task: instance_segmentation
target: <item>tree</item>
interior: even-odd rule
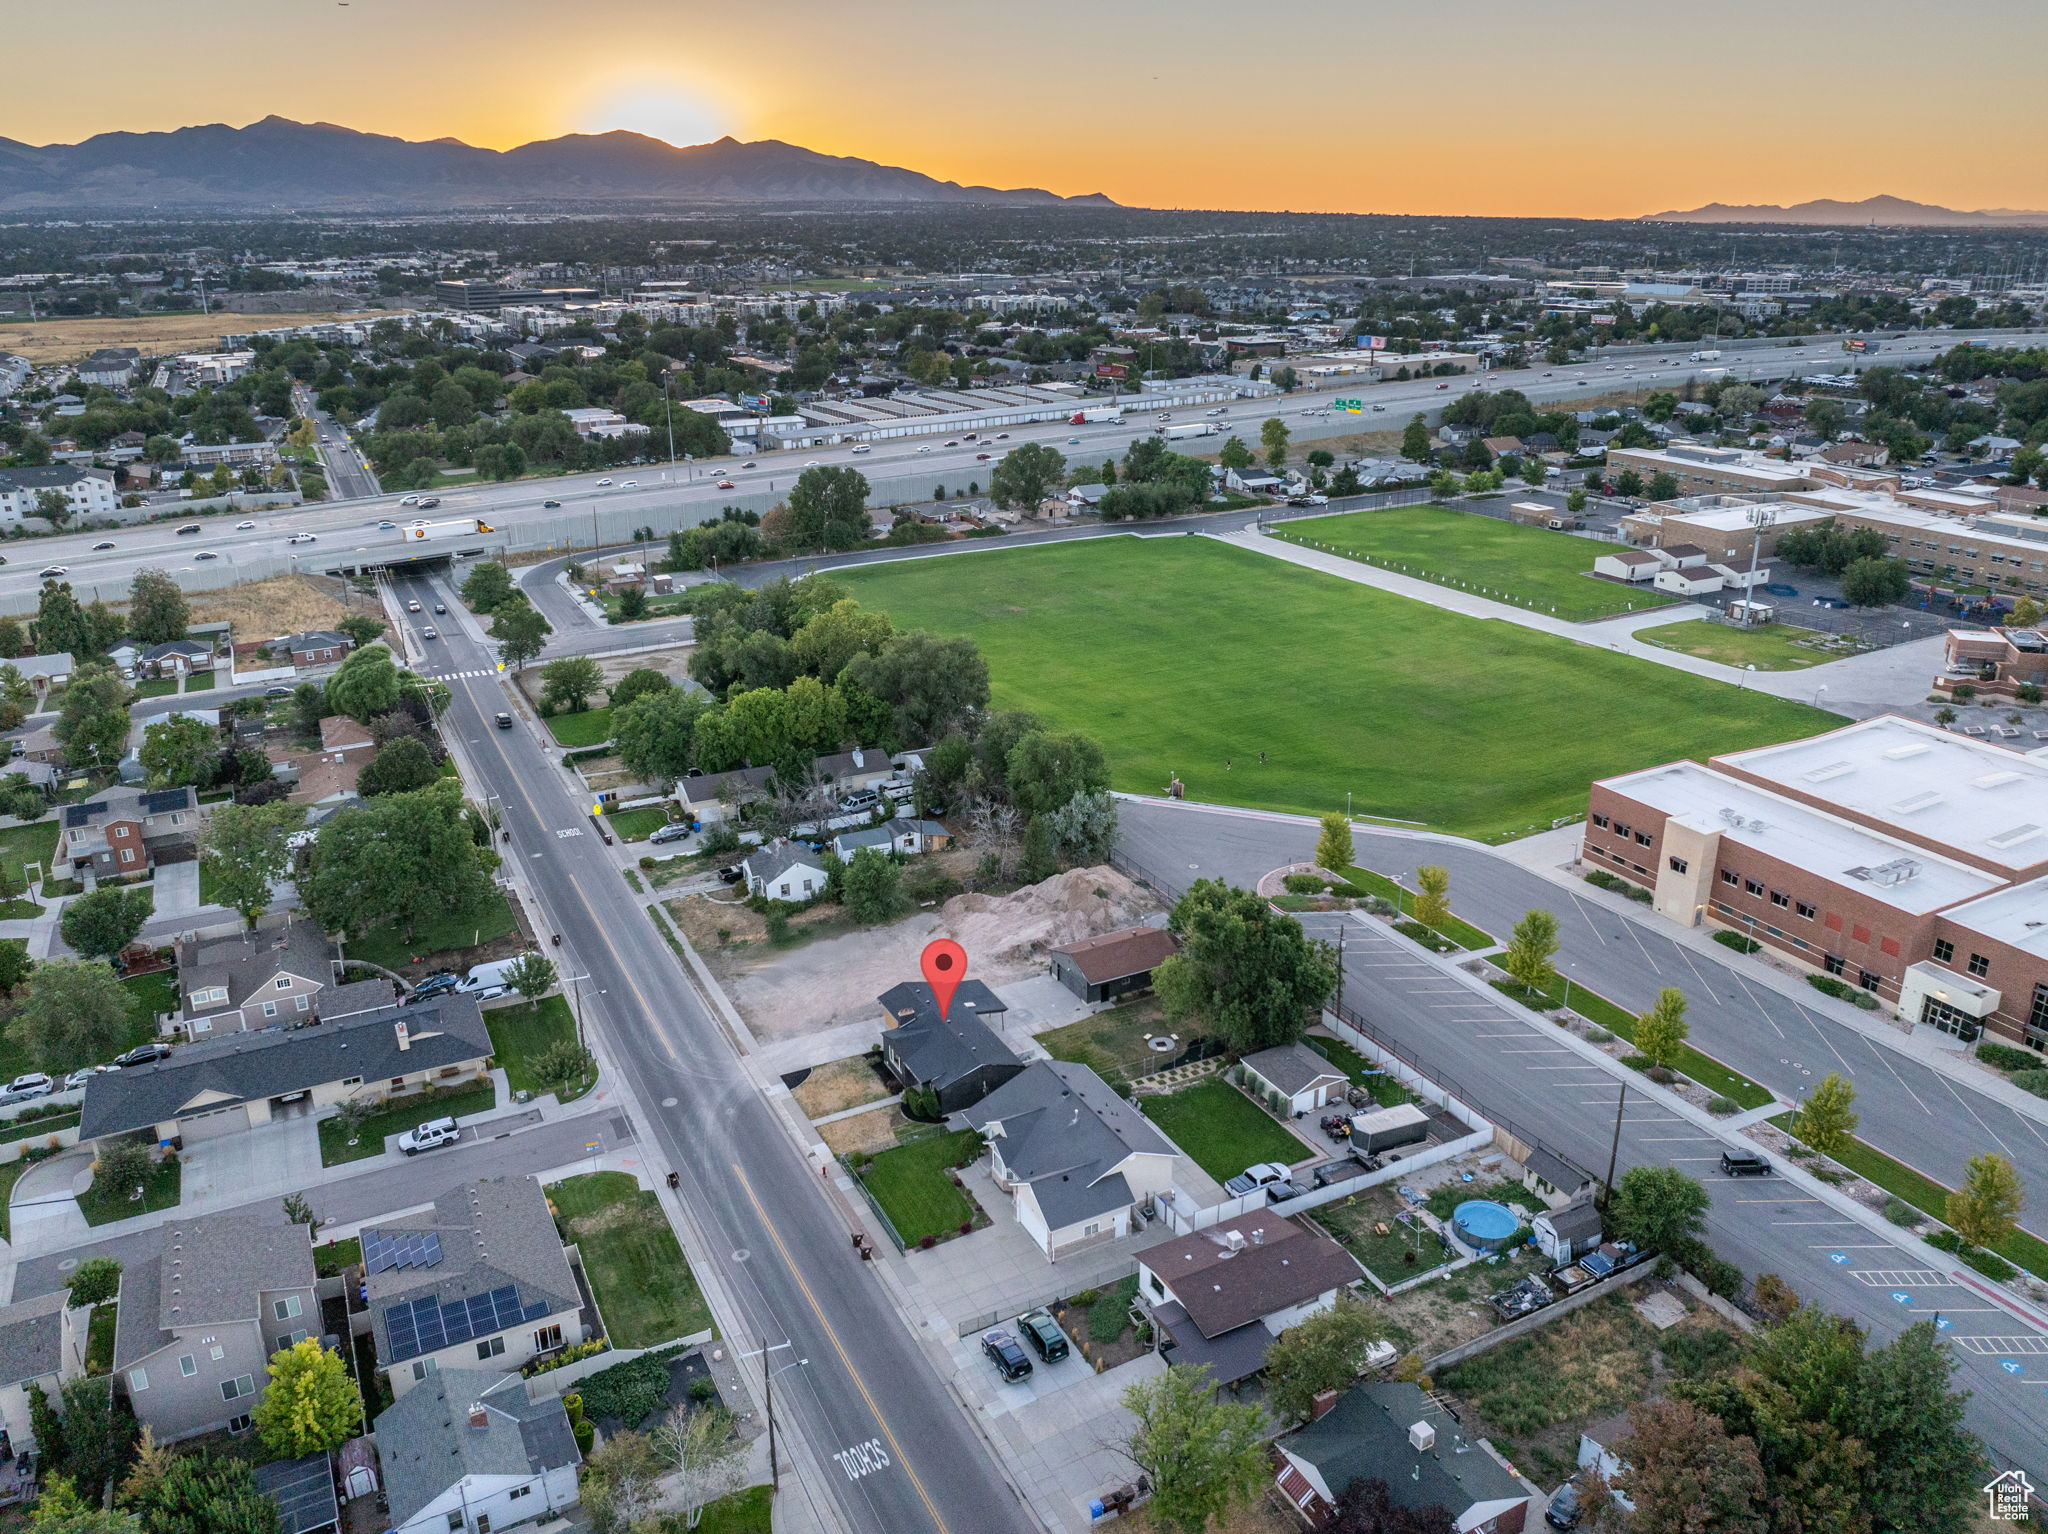
[[[32,784],[23,773],[10,773],[0,779],[0,813],[24,821],[34,821],[41,818],[49,803],[41,789]]]
[[[126,684],[108,667],[90,664],[78,666],[66,688],[53,734],[64,744],[67,763],[75,769],[92,768],[109,771],[122,755],[131,722],[127,710],[131,694]]]
[[[118,1292],[123,1265],[111,1257],[97,1256],[82,1260],[71,1274],[66,1286],[69,1292],[70,1304],[74,1307],[92,1306],[114,1299]]]
[[[1340,1291],[1336,1304],[1283,1331],[1267,1350],[1265,1373],[1268,1401],[1277,1418],[1286,1423],[1302,1423],[1311,1417],[1316,1395],[1349,1385],[1364,1372],[1368,1347],[1386,1335],[1386,1325],[1381,1315],[1350,1291]]]
[[[886,613],[864,608],[851,599],[841,599],[812,617],[794,632],[790,642],[794,658],[804,673],[830,684],[856,655],[879,653],[895,633],[893,625]]]
[[[151,788],[160,788],[198,784],[218,755],[220,735],[217,727],[203,720],[182,715],[146,728],[138,756]]]
[[[1841,574],[1842,597],[1851,605],[1861,607],[1887,605],[1904,600],[1910,586],[1910,573],[1904,561],[1889,558],[1868,557],[1855,560]]]
[[[516,588],[505,566],[496,562],[484,562],[474,566],[462,584],[461,596],[474,612],[483,615],[490,615],[504,602],[515,594]]]
[[[393,922],[408,939],[424,919],[482,908],[493,893],[486,860],[495,856],[477,845],[465,820],[458,786],[450,782],[417,792],[386,795],[340,812],[321,827],[313,849],[311,873],[298,883],[308,911],[330,932],[356,937],[381,923]]]
[[[533,1058],[531,1068],[534,1080],[544,1090],[555,1090],[560,1098],[562,1094],[578,1087],[595,1075],[596,1063],[591,1052],[571,1038],[562,1038],[549,1045]]]
[[[1550,963],[1556,954],[1556,916],[1540,906],[1522,913],[1522,919],[1507,936],[1507,952],[1501,953],[1501,967],[1529,994],[1544,992],[1556,978],[1556,970]]]
[[[937,739],[974,710],[986,707],[990,696],[987,663],[972,639],[942,638],[925,631],[915,630],[897,634],[878,654],[854,656],[841,674],[841,683],[853,682],[890,709],[892,726],[899,741],[909,746]]]
[[[1395,1500],[1388,1482],[1379,1478],[1353,1477],[1340,1494],[1334,1521],[1327,1526],[1327,1534],[1445,1534],[1455,1527],[1452,1513],[1440,1504],[1412,1508]]]
[[[1291,433],[1282,419],[1275,417],[1262,422],[1260,434],[1264,458],[1269,468],[1277,475],[1285,465]]]
[[[48,654],[67,651],[77,654],[81,651],[79,628],[81,609],[68,582],[50,578],[43,581],[33,632],[38,653]]]
[[[1967,1241],[1979,1247],[1999,1247],[2013,1235],[2024,1198],[2023,1186],[2012,1163],[1992,1151],[1970,1157],[1963,1187],[1949,1194],[1942,1213],[1945,1222]]]
[[[521,595],[502,603],[495,611],[488,637],[498,642],[500,661],[522,671],[525,664],[540,654],[552,629],[551,623]]]
[[[1566,511],[1573,516],[1581,515],[1584,511],[1589,499],[1587,491],[1583,488],[1575,488],[1566,495]]]
[[[1108,863],[1115,849],[1119,834],[1119,817],[1116,799],[1104,790],[1076,794],[1063,805],[1036,818],[1034,824],[1043,824],[1058,856],[1075,867]]]
[[[1033,884],[1052,877],[1060,871],[1058,842],[1047,817],[1041,816],[1028,821],[1023,839],[1018,867],[1018,876],[1023,883]]]
[[[1413,899],[1411,908],[1414,919],[1426,927],[1436,930],[1447,924],[1451,915],[1447,898],[1450,874],[1442,866],[1423,864],[1416,869],[1419,892]]]
[[[33,689],[18,667],[11,664],[0,664],[0,728],[11,729],[19,728],[36,704],[36,697]]]
[[[1267,1478],[1264,1412],[1256,1405],[1226,1403],[1217,1397],[1206,1366],[1177,1365],[1123,1390],[1121,1403],[1136,1421],[1117,1449],[1153,1483],[1152,1513],[1171,1527],[1197,1532],[1239,1500],[1253,1495]]]
[[[304,807],[287,802],[256,805],[221,805],[216,807],[201,835],[201,854],[222,902],[237,910],[252,927],[271,903],[274,885],[290,873],[292,857],[288,838],[304,824]]]
[[[1675,499],[1679,492],[1678,480],[1667,471],[1658,471],[1650,480],[1647,489],[1647,498],[1654,502],[1663,502]]]
[[[1615,493],[1623,497],[1632,499],[1641,496],[1644,484],[1641,474],[1633,468],[1625,468],[1614,478]]]
[[[367,614],[351,613],[337,622],[334,629],[347,636],[358,648],[375,643],[388,627],[383,621]]]
[[[1404,429],[1402,436],[1400,450],[1403,457],[1415,462],[1427,461],[1432,455],[1432,438],[1423,416],[1419,413],[1412,417]]]
[[[1046,813],[1072,800],[1077,795],[1107,790],[1110,777],[1105,753],[1098,742],[1079,732],[1056,734],[1041,730],[1026,734],[1011,748],[1005,766],[1005,783],[1012,802],[1028,817]]]
[[[2017,599],[2013,608],[2006,616],[2003,621],[2006,626],[2021,628],[2037,627],[2042,621],[2042,609],[2031,596],[2023,595]]]
[[[1048,444],[1026,443],[1009,451],[991,472],[989,486],[991,496],[999,507],[1018,505],[1034,508],[1064,482],[1066,466],[1063,454]]]
[[[29,958],[26,939],[0,939],[0,997],[10,997],[28,979],[34,968],[34,962]]]
[[[68,1475],[52,1474],[44,1485],[26,1525],[26,1534],[144,1534],[134,1514],[126,1511],[103,1509],[96,1500],[82,1498]]]
[[[154,909],[148,890],[106,886],[71,900],[64,909],[59,926],[65,943],[84,958],[110,960],[133,942]]]
[[[351,652],[328,681],[325,698],[326,708],[366,724],[375,716],[390,711],[397,703],[401,693],[401,682],[397,665],[391,651],[384,645],[371,645]]]
[[[1878,1529],[1923,1534],[1959,1534],[1974,1523],[1972,1500],[1988,1473],[1980,1443],[1963,1426],[1968,1394],[1950,1388],[1956,1363],[1953,1348],[1939,1339],[1932,1320],[1915,1324],[1865,1358],[1853,1396],[1834,1402],[1838,1419],[1847,1406],[1847,1421],[1838,1424],[1871,1448],[1862,1499]]]
[[[131,585],[127,630],[139,644],[152,645],[185,639],[189,624],[189,606],[182,590],[168,573],[159,569],[144,569],[137,572]]]
[[[745,1480],[745,1444],[734,1431],[734,1418],[723,1406],[695,1407],[681,1403],[671,1409],[650,1435],[655,1453],[674,1478],[673,1485],[685,1515],[684,1528],[697,1528],[706,1505],[741,1488]]]
[[[1252,466],[1256,461],[1256,457],[1240,437],[1232,434],[1219,450],[1218,461],[1220,466],[1228,470],[1242,470]]]
[[[663,672],[649,667],[640,667],[629,672],[610,689],[608,703],[615,713],[641,697],[663,694],[673,690],[674,684]]]
[[[638,1534],[643,1522],[658,1506],[660,1498],[657,1482],[663,1470],[662,1461],[645,1435],[630,1430],[609,1434],[585,1459],[580,1499],[591,1516],[594,1534]]]
[[[1635,1048],[1657,1065],[1668,1068],[1676,1064],[1689,1033],[1689,1026],[1685,1019],[1686,999],[1677,987],[1665,987],[1660,990],[1653,1006],[1637,1018],[1635,1030]]]
[[[616,612],[614,621],[622,623],[636,622],[648,617],[649,601],[644,587],[629,585],[618,590]]]
[[[69,519],[72,513],[72,507],[68,496],[60,489],[42,489],[35,493],[34,501],[35,509],[33,514],[47,519],[53,526],[61,528],[62,524]]]
[[[1640,1401],[1630,1410],[1630,1431],[1615,1447],[1624,1467],[1616,1483],[1635,1505],[1629,1525],[1632,1534],[1764,1534],[1770,1524],[1764,1508],[1764,1478],[1755,1443],[1747,1437],[1731,1437],[1717,1418],[1683,1401]]]
[[[123,1476],[138,1430],[136,1419],[113,1401],[109,1377],[76,1377],[64,1383],[61,1391],[64,1456],[62,1468],[94,1502],[99,1500],[103,1486]]]
[[[901,910],[900,867],[889,857],[871,846],[857,849],[847,864],[843,877],[843,903],[849,915],[864,925],[875,925],[891,919]]]
[[[1242,1053],[1299,1040],[1313,1014],[1331,994],[1338,980],[1332,949],[1307,937],[1298,921],[1278,913],[1251,891],[1233,888],[1221,880],[1197,880],[1175,906],[1168,925],[1184,946],[1155,970],[1155,986],[1169,1014],[1178,1017],[1200,1014],[1232,1048]]]
[[[11,659],[25,654],[28,647],[27,634],[20,620],[10,615],[0,616],[0,657]]]
[[[65,1447],[61,1420],[55,1407],[39,1383],[30,1380],[25,1390],[32,1437],[45,1465],[52,1467],[61,1466],[65,1460]]]
[[[391,741],[361,771],[358,782],[359,791],[366,798],[397,793],[410,793],[426,788],[441,777],[438,763],[426,744],[414,736],[403,736]]]
[[[1319,836],[1314,856],[1316,866],[1341,878],[1356,861],[1352,824],[1348,817],[1340,813],[1330,812],[1321,816]]]
[[[138,1485],[142,1462],[151,1456],[151,1446],[138,1452],[138,1469],[123,1483],[122,1498],[142,1519],[148,1534],[278,1534],[281,1525],[277,1503],[257,1485],[249,1463],[207,1453],[163,1454],[162,1468]]]
[[[29,979],[20,1011],[9,1032],[17,1031],[38,1068],[55,1076],[111,1058],[127,1039],[131,1023],[129,994],[107,964],[51,959],[38,964]]]
[[[514,989],[529,1002],[537,1001],[555,986],[558,972],[554,963],[538,953],[528,953],[517,959],[506,971],[506,979]]]
[[[282,1210],[290,1223],[307,1226],[309,1238],[315,1235],[323,1223],[304,1193],[294,1192],[283,1196],[281,1203]]]
[[[1609,1223],[1618,1237],[1634,1242],[1640,1250],[1668,1253],[1687,1242],[1699,1240],[1709,1199],[1700,1183],[1673,1167],[1636,1166],[1624,1173],[1612,1197],[1609,1209]]]
[[[261,1441],[276,1457],[289,1458],[332,1450],[356,1434],[363,1425],[363,1402],[338,1353],[327,1350],[317,1338],[306,1338],[273,1354],[268,1365],[269,1382],[253,1411],[254,1424]]]
[[[291,697],[291,716],[293,729],[301,736],[318,736],[322,721],[328,715],[326,689],[319,683],[307,681],[298,683],[294,688]]]
[[[868,532],[867,501],[870,484],[859,471],[847,466],[819,466],[802,470],[789,492],[790,534],[795,550],[850,550],[866,540]]]
[[[703,694],[671,686],[662,691],[643,693],[622,706],[615,702],[612,720],[613,746],[623,766],[641,781],[668,785],[683,777],[691,766],[695,727],[713,705]]]
[[[1794,1132],[1802,1141],[1823,1154],[1831,1155],[1847,1144],[1859,1122],[1859,1115],[1851,1108],[1857,1094],[1853,1085],[1837,1073],[1829,1073],[1812,1091],[1794,1120]]]

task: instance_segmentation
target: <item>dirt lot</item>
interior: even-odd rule
[[[765,924],[742,905],[720,906],[699,895],[672,902],[669,907],[718,973],[757,1038],[777,1041],[871,1018],[881,1026],[875,998],[898,982],[918,976],[920,951],[935,937],[952,937],[968,952],[970,976],[998,986],[1045,972],[1047,949],[1133,924],[1162,909],[1156,898],[1111,868],[1077,869],[1007,895],[964,894],[883,928],[840,932],[780,951],[765,944]],[[792,928],[843,926],[847,918],[835,907],[819,906],[793,919]],[[717,942],[717,928],[730,929],[727,944]]]
[[[792,1097],[809,1118],[817,1119],[892,1095],[866,1055],[856,1055],[826,1063],[811,1070],[806,1078],[792,1089]]]
[[[390,318],[400,311],[379,311],[369,315],[345,315],[337,313],[244,315],[229,313],[58,319],[0,326],[0,349],[13,351],[39,364],[82,358],[102,347],[134,346],[146,356],[214,347],[224,333],[346,321],[361,318]]]
[[[819,1127],[819,1136],[836,1154],[845,1155],[860,1151],[875,1153],[896,1147],[898,1130],[911,1123],[898,1107],[892,1105],[836,1121]]]
[[[353,610],[342,602],[343,583],[328,576],[286,575],[257,582],[194,594],[190,601],[193,622],[230,621],[237,642],[264,640],[314,629],[329,629],[352,610],[382,616],[366,599],[358,599]]]
[[[688,682],[688,665],[693,646],[679,646],[671,649],[621,656],[595,657],[603,675],[604,685],[608,688],[634,669],[654,669],[679,684]],[[536,665],[516,674],[516,683],[529,702],[537,703],[544,686],[540,673],[541,667]]]

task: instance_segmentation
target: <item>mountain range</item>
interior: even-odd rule
[[[1695,209],[1647,214],[1648,221],[1695,223],[1989,227],[2009,225],[2048,225],[2048,212],[2001,209],[1962,211],[1886,195],[1880,195],[1853,202],[1823,199],[1789,205],[1734,205],[1716,202]]]
[[[863,159],[828,155],[775,140],[716,142],[684,148],[631,132],[563,136],[497,152],[446,138],[422,142],[272,116],[240,128],[217,124],[150,133],[105,132],[73,145],[34,146],[0,138],[0,211],[169,210],[392,211],[539,205],[677,202],[736,204],[955,204],[1116,206],[1102,193],[1065,198],[1043,190],[967,186]]]

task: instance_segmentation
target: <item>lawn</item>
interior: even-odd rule
[[[411,1094],[390,1106],[372,1113],[360,1126],[357,1145],[350,1146],[338,1120],[332,1116],[319,1120],[318,1129],[323,1166],[333,1166],[382,1154],[385,1137],[400,1133],[432,1119],[450,1116],[459,1118],[488,1110],[496,1106],[496,1085],[486,1082],[478,1086]]]
[[[1037,1042],[1056,1060],[1087,1066],[1112,1084],[1157,1069],[1180,1053],[1178,1047],[1172,1052],[1153,1051],[1147,1044],[1148,1037],[1176,1028],[1166,1021],[1156,999],[1149,998],[1107,1010],[1037,1036]]]
[[[693,1534],[771,1534],[771,1508],[773,1489],[766,1485],[756,1485],[731,1494],[706,1505]]]
[[[545,722],[557,743],[571,748],[601,746],[610,739],[612,711],[609,707],[600,707],[577,713],[551,715]]]
[[[1213,1076],[1173,1093],[1141,1099],[1141,1111],[1213,1178],[1220,1182],[1240,1174],[1253,1164],[1273,1161],[1289,1165],[1309,1158],[1312,1152],[1250,1099],[1220,1077]]]
[[[392,926],[380,927],[346,945],[346,956],[393,969],[404,967],[416,957],[467,949],[511,935],[518,929],[515,917],[503,894],[494,890],[487,905],[477,912],[454,913],[422,923],[410,940]]]
[[[76,1201],[89,1225],[96,1226],[175,1206],[181,1198],[182,1165],[176,1156],[157,1161],[144,1185],[144,1199],[132,1200],[129,1196],[131,1189],[103,1189],[97,1179]]]
[[[1086,731],[1108,744],[1114,788],[1157,795],[1177,775],[1193,799],[1309,814],[1342,807],[1348,791],[1354,812],[1500,841],[1583,811],[1589,781],[1641,767],[1800,737],[1840,723],[1835,715],[1504,623],[1471,619],[1202,538],[1132,537],[907,561],[834,572],[859,601],[890,612],[897,625],[973,636],[989,662],[996,705],[1034,711],[1061,727]]]
[[[860,1181],[889,1219],[901,1241],[913,1247],[928,1235],[936,1239],[957,1233],[960,1227],[975,1220],[976,1207],[964,1190],[953,1183],[951,1173],[963,1161],[976,1154],[981,1142],[978,1132],[969,1130],[928,1136],[880,1153],[856,1171]]]
[[[1302,1041],[1310,1048],[1320,1054],[1336,1068],[1345,1073],[1353,1085],[1366,1087],[1380,1107],[1396,1106],[1417,1100],[1388,1073],[1377,1068],[1349,1044],[1342,1040],[1310,1034]]]
[[[0,1164],[0,1239],[10,1239],[9,1212],[8,1207],[15,1184],[32,1163],[21,1156]]]
[[[1272,536],[1568,620],[1580,621],[1671,605],[1675,596],[1609,582],[1592,576],[1593,562],[1608,546],[1592,540],[1435,506],[1407,506],[1295,521],[1275,526]]]
[[[144,680],[137,683],[134,690],[138,699],[145,699],[173,695],[179,691],[177,678],[159,677]]]
[[[615,1347],[651,1347],[711,1328],[712,1316],[654,1191],[641,1189],[631,1174],[609,1171],[571,1177],[547,1187],[564,1239],[578,1245],[600,1311]]]
[[[58,820],[52,819],[0,830],[0,869],[4,871],[10,890],[20,890],[24,885],[24,864],[37,863],[42,875],[50,874],[59,832]]]
[[[357,1236],[316,1242],[314,1252],[316,1275],[320,1277],[335,1276],[361,1261],[361,1242]]]
[[[1373,871],[1355,866],[1343,871],[1345,879],[1355,887],[1395,903],[1402,914],[1412,914],[1415,895],[1396,881]],[[1481,929],[1452,915],[1436,932],[1464,949],[1474,951],[1487,949],[1497,946],[1495,939]]]
[[[1813,631],[1782,624],[1768,624],[1743,628],[1702,620],[1692,620],[1638,631],[1633,637],[1654,646],[1734,666],[1751,666],[1760,671],[1796,670],[1824,664],[1852,651],[1822,649],[1794,642],[1801,640],[1812,641],[1817,637]]]
[[[105,1375],[111,1372],[119,1305],[115,1302],[106,1302],[94,1306],[90,1317],[85,1365],[87,1374],[91,1376]]]
[[[604,819],[604,823],[620,841],[643,841],[671,820],[666,810],[658,805],[610,813]]]
[[[1449,1260],[1441,1238],[1416,1222],[1399,1220],[1403,1207],[1390,1188],[1374,1188],[1318,1210],[1311,1216],[1345,1246],[1352,1256],[1389,1287],[1430,1271]]]
[[[505,1069],[509,1087],[516,1092],[522,1090],[538,1095],[544,1090],[532,1074],[534,1060],[552,1045],[576,1040],[576,1026],[567,999],[557,994],[535,1002],[495,1008],[483,1012],[497,1063]],[[582,1095],[594,1082],[594,1076],[564,1095],[558,1092],[558,1100],[567,1101]]]

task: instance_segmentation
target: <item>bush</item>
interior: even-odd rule
[[[2041,704],[2044,696],[2043,688],[2039,685],[2031,683],[2021,683],[2016,686],[2015,693],[2017,701],[2028,704]]]
[[[1309,873],[1295,873],[1286,875],[1283,879],[1283,885],[1291,893],[1300,895],[1317,894],[1329,887],[1329,881],[1318,875]]]
[[[1741,1268],[1720,1258],[1702,1241],[1691,1239],[1678,1244],[1672,1255],[1713,1293],[1723,1298],[1732,1300],[1741,1293],[1746,1283]]]
[[[651,1353],[593,1374],[580,1383],[585,1419],[620,1421],[630,1429],[662,1408],[669,1387],[665,1352],[659,1356]]]
[[[688,1387],[688,1395],[691,1400],[702,1402],[711,1400],[717,1393],[717,1385],[708,1375],[700,1375],[692,1379]]]
[[[1974,698],[1976,693],[1976,687],[1972,684],[1958,684],[1951,689],[1951,695],[1954,701],[1961,702],[1967,702]]]
[[[1606,1029],[1597,1027],[1589,1028],[1586,1036],[1588,1041],[1598,1044],[1603,1044],[1611,1041],[1614,1037],[1613,1033]]]
[[[1655,1063],[1650,1057],[1639,1053],[1631,1053],[1621,1057],[1621,1063],[1637,1071],[1648,1072],[1654,1067]]]
[[[1651,892],[1621,877],[1602,869],[1592,869],[1583,876],[1586,882],[1642,903],[1648,903],[1653,899]]]
[[[1739,1111],[1739,1105],[1733,1100],[1721,1095],[1717,1094],[1710,1098],[1707,1105],[1708,1111],[1717,1115],[1730,1115]]]
[[[1721,930],[1713,933],[1713,940],[1742,954],[1753,954],[1761,949],[1761,944],[1754,940],[1733,931]]]
[[[1807,982],[1816,989],[1826,994],[1851,1003],[1864,1010],[1877,1010],[1878,1000],[1865,991],[1831,975],[1807,975]]]
[[[1919,1223],[1922,1218],[1922,1213],[1909,1203],[1895,1196],[1888,1196],[1882,1211],[1888,1221],[1899,1226],[1909,1228]]]
[[[2018,1072],[2010,1078],[2013,1084],[2030,1093],[2039,1097],[2048,1098],[2048,1069]]]
[[[2048,1059],[2033,1051],[1992,1042],[1981,1042],[1977,1049],[1977,1059],[2004,1071],[2024,1071],[2040,1069],[2048,1065]]]
[[[586,1420],[578,1419],[571,1423],[572,1434],[579,1451],[587,1455],[594,1445],[595,1433],[594,1424]]]

